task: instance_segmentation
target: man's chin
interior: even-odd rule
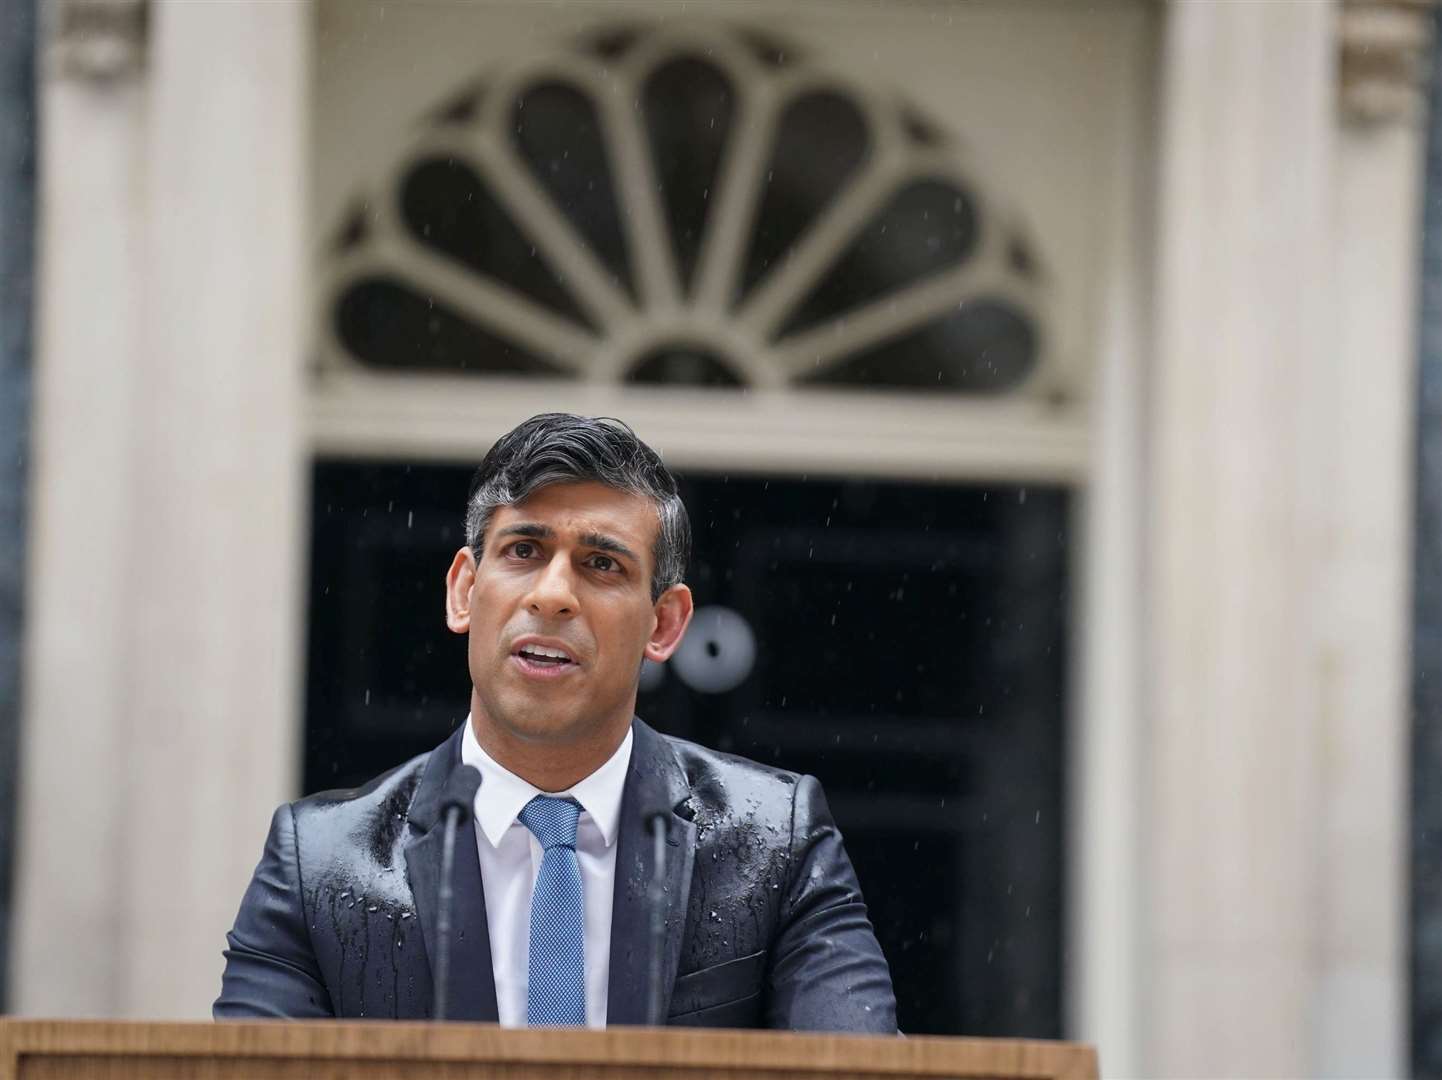
[[[510,692],[488,710],[497,728],[511,737],[522,741],[563,744],[577,741],[592,733],[596,725],[586,720],[579,708],[559,707],[554,694],[540,693]]]

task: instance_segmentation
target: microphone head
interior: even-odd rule
[[[475,767],[468,765],[460,765],[450,774],[440,797],[440,809],[444,812],[454,807],[466,812],[472,811],[476,794],[482,782],[481,774]]]

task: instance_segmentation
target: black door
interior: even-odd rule
[[[1057,1037],[1061,1029],[1063,788],[1068,499],[1064,490],[691,475],[682,480],[697,542],[689,576],[699,613],[682,652],[663,668],[645,672],[638,712],[660,730],[820,778],[844,835],[895,979],[902,1027],[916,1033]],[[442,577],[458,545],[469,468],[325,462],[315,468],[306,762],[306,790],[353,785],[437,744],[466,716],[469,690],[463,641],[444,629]]]

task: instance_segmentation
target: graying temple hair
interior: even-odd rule
[[[636,436],[629,426],[612,418],[590,418],[559,412],[531,417],[502,437],[488,452],[472,479],[465,520],[465,538],[476,558],[480,559],[490,521],[497,507],[517,504],[539,489],[554,483],[594,482],[649,498],[657,509],[659,527],[653,547],[652,601],[670,587],[683,581],[691,544],[690,522],[674,478],[656,453]]]

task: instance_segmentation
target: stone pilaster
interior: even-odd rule
[[[1334,11],[1330,4],[1169,4],[1162,65],[1162,155],[1158,196],[1157,330],[1150,413],[1148,581],[1147,800],[1143,912],[1142,1028],[1147,1034],[1139,1073],[1154,1076],[1302,1076],[1316,1071],[1309,1044],[1318,924],[1316,825],[1322,748],[1316,734],[1318,664],[1307,640],[1315,611],[1317,529],[1308,476],[1316,467],[1319,363],[1334,333],[1328,324],[1335,69]]]
[[[44,89],[44,268],[31,591],[34,616],[28,637],[24,820],[15,986],[21,1011],[106,1016],[205,1016],[218,987],[223,940],[274,804],[295,793],[301,632],[300,573],[304,452],[301,419],[311,10],[305,3],[73,3],[57,5]]]

